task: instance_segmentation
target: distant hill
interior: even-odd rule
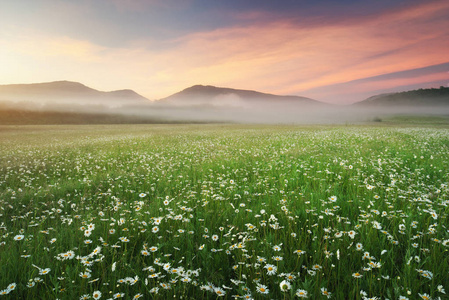
[[[443,87],[439,87],[441,88],[421,89],[403,92],[376,95],[354,104],[352,105],[360,107],[364,106],[369,107],[384,107],[393,106],[398,107],[403,106],[412,107],[432,107],[449,106],[449,88]]]
[[[125,104],[139,104],[149,102],[148,99],[131,90],[121,90],[109,92],[105,92],[96,90],[77,82],[65,81],[58,81],[45,83],[25,84],[0,85],[0,101],[26,102],[44,104],[42,105],[57,104],[62,104],[70,102],[70,104],[80,104],[84,105],[88,104],[99,105],[113,105],[115,106]]]
[[[256,91],[217,87],[208,85],[194,85],[168,97],[159,100],[159,103],[164,103],[182,106],[190,106],[194,105],[201,106],[229,106],[233,107],[244,106],[250,106],[259,104],[264,105],[274,105],[297,104],[317,106],[326,104],[309,98],[297,96],[282,96],[258,92]]]

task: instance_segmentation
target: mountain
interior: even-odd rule
[[[0,101],[25,102],[44,105],[59,104],[79,104],[84,105],[88,104],[95,105],[101,105],[118,106],[126,104],[142,104],[149,101],[148,99],[131,90],[121,90],[109,92],[105,92],[96,90],[77,82],[65,81],[58,81],[45,83],[25,84],[0,85]]]
[[[449,107],[449,88],[443,87],[439,87],[441,88],[421,89],[403,92],[376,95],[368,98],[360,102],[353,104],[354,106],[363,107]]]
[[[263,105],[293,105],[298,104],[306,106],[314,106],[327,105],[320,102],[309,98],[297,96],[282,96],[258,92],[257,91],[236,89],[211,86],[198,85],[194,85],[168,97],[159,100],[158,102],[179,106],[217,106],[244,107],[253,106],[258,104]]]

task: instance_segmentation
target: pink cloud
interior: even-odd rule
[[[302,95],[305,91],[379,75],[444,63],[447,59],[449,18],[449,1],[434,1],[378,15],[324,24],[311,23],[307,26],[288,20],[274,20],[254,23],[248,26],[238,26],[193,33],[169,41],[140,40],[118,48],[97,45],[92,42],[66,37],[37,34],[12,37],[7,40],[0,40],[0,57],[14,57],[15,61],[7,62],[8,70],[17,70],[17,75],[34,72],[42,82],[43,69],[51,80],[67,79],[78,80],[103,90],[123,87],[132,88],[150,98],[162,98],[194,84],[207,84],[257,90],[270,93]],[[113,0],[125,8],[136,8],[149,2],[141,0]],[[384,86],[404,85],[408,79],[381,81]],[[364,84],[353,88],[361,90],[376,89],[375,84]],[[427,82],[431,80],[423,77],[410,80]],[[5,76],[0,71],[0,80],[7,81]],[[251,18],[256,19],[260,15],[252,13]]]
[[[304,90],[388,73],[442,63],[446,61],[449,41],[446,37],[446,28],[449,28],[449,18],[441,16],[449,15],[449,3],[445,1],[438,1],[376,16],[354,22],[345,22],[334,25],[316,25],[304,28],[297,24],[285,21],[279,21],[244,27],[225,28],[207,32],[195,33],[176,40],[176,47],[166,53],[161,54],[161,57],[171,61],[174,68],[182,67],[180,74],[185,74],[192,83],[206,82],[208,83],[250,88],[272,92],[297,94]]]
[[[192,0],[185,0],[181,1],[171,0],[108,0],[116,7],[118,11],[140,11],[152,8],[179,9],[183,9],[192,4]]]

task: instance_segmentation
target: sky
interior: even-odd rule
[[[152,100],[161,99],[196,84],[252,90],[274,94],[303,96],[330,103],[347,104],[359,101],[376,94],[431,87],[449,86],[449,0],[285,0],[281,1],[261,0],[16,0],[0,2],[0,84],[32,83],[67,80],[80,82],[94,89],[105,91],[131,89]]]

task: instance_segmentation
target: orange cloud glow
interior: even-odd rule
[[[249,27],[221,29],[209,32],[197,33],[186,36],[174,42],[176,46],[170,51],[159,54],[158,61],[162,64],[169,61],[172,68],[165,68],[164,77],[169,78],[172,71],[179,79],[180,87],[198,83],[205,83],[260,90],[268,92],[297,94],[305,90],[347,81],[447,62],[446,52],[449,46],[445,28],[449,28],[449,18],[437,18],[445,13],[449,13],[449,3],[442,1],[409,9],[386,14],[355,22],[303,28],[299,25],[283,21]]]
[[[302,95],[305,91],[355,80],[448,62],[447,52],[449,45],[447,34],[449,23],[449,1],[435,1],[405,9],[367,17],[326,24],[303,24],[290,20],[281,20],[238,27],[230,27],[188,34],[182,37],[162,42],[144,39],[119,47],[100,46],[91,42],[68,37],[51,36],[37,33],[0,40],[0,63],[11,71],[7,74],[0,73],[0,82],[7,83],[11,81],[27,82],[65,79],[79,81],[98,89],[107,90],[123,88],[131,88],[151,99],[162,98],[194,84],[207,84],[257,90],[270,93]],[[404,78],[360,85],[359,89],[376,89],[380,86],[405,85]],[[425,81],[435,78],[445,78],[443,73],[426,78],[425,76],[414,78],[412,82]],[[128,1],[115,1],[125,6]],[[139,1],[132,3],[139,5]]]

